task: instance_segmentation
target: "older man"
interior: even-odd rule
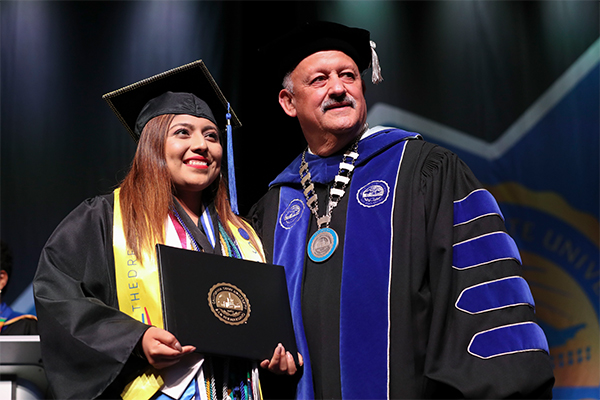
[[[503,217],[492,195],[482,187],[469,169],[450,151],[426,142],[417,134],[386,127],[368,128],[362,72],[372,65],[374,82],[381,80],[378,60],[368,31],[325,22],[302,26],[268,47],[285,87],[279,93],[279,104],[289,116],[297,118],[309,146],[271,183],[269,191],[252,209],[254,225],[261,236],[270,261],[285,266],[298,346],[305,360],[304,372],[297,389],[297,398],[457,398],[550,397],[554,380],[545,335],[535,321],[534,304],[528,285],[520,276],[521,266],[518,249],[506,232]]]

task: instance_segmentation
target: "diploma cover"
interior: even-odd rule
[[[194,345],[199,353],[245,358],[260,361],[271,358],[279,342],[292,354],[297,365],[297,350],[290,309],[284,268],[280,266],[156,244],[165,329],[174,334],[182,345]]]

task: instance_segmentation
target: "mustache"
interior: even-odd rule
[[[345,94],[344,98],[339,99],[333,98],[329,98],[324,101],[321,106],[321,111],[324,112],[333,107],[342,106],[349,106],[355,109],[356,105],[356,101],[350,94]]]

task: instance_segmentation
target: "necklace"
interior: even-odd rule
[[[318,212],[318,198],[312,182],[308,164],[305,159],[305,155],[308,148],[302,153],[302,159],[299,171],[304,194],[309,208],[317,221],[318,230],[311,236],[307,248],[307,252],[310,259],[315,262],[322,262],[330,258],[335,251],[339,242],[339,238],[336,232],[329,227],[332,212],[344,195],[346,187],[350,181],[355,162],[359,155],[357,152],[358,143],[363,134],[369,126],[365,124],[364,128],[350,148],[344,154],[342,160],[339,165],[339,170],[330,189],[328,202],[327,211],[323,216],[319,217]]]

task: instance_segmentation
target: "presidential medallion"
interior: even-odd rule
[[[315,262],[322,262],[330,258],[336,249],[339,241],[337,233],[329,227],[320,229],[312,235],[307,248],[308,255],[311,260]]]
[[[307,251],[309,258],[315,262],[322,262],[328,259],[335,251],[339,242],[337,233],[329,227],[332,212],[344,196],[346,187],[349,183],[354,169],[354,165],[359,155],[357,151],[359,142],[364,132],[369,128],[366,123],[362,131],[356,138],[354,142],[343,155],[339,167],[338,172],[334,179],[329,191],[329,197],[327,207],[327,211],[323,216],[319,217],[318,208],[318,197],[314,186],[306,159],[306,155],[308,148],[303,152],[299,170],[300,179],[307,206],[315,217],[317,221],[317,226],[318,230],[312,236],[308,244]]]

